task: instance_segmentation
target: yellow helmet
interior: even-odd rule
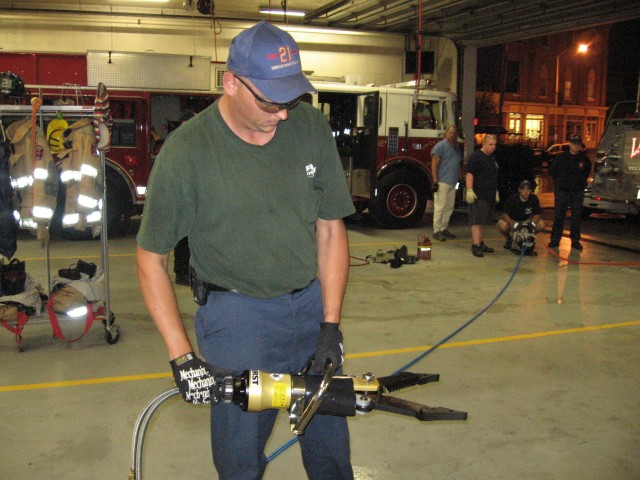
[[[62,113],[58,112],[57,117],[50,122],[47,127],[46,136],[47,142],[50,150],[53,155],[56,155],[64,149],[64,132],[69,126],[67,121],[62,117]]]

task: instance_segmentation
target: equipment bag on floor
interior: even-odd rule
[[[20,294],[24,292],[26,279],[25,262],[14,258],[10,263],[2,266],[2,294],[5,296],[11,296]]]
[[[52,328],[54,337],[70,343],[80,340],[89,330],[93,322],[98,318],[103,318],[105,313],[104,305],[96,308],[95,304],[105,302],[105,296],[104,271],[93,264],[87,264],[79,259],[78,264],[93,266],[95,273],[90,277],[83,272],[80,280],[73,280],[61,276],[53,279],[53,285],[47,306],[47,310]],[[83,332],[77,337],[72,339],[66,338],[60,325],[60,318],[71,321],[76,320],[80,321],[84,318],[85,324]]]
[[[9,331],[15,335],[16,340],[19,350],[23,352],[22,345],[22,332],[26,323],[31,315],[39,315],[42,310],[42,300],[47,298],[40,283],[34,281],[30,275],[26,272],[25,277],[23,292],[13,295],[5,295],[0,298],[0,324]]]

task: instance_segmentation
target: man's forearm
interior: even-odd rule
[[[159,255],[137,247],[136,266],[138,278],[142,294],[150,314],[166,345],[171,360],[193,350],[180,315],[175,295],[168,272],[168,255]]]
[[[473,174],[472,174],[468,172],[467,171],[465,180],[467,189],[470,189],[474,187],[474,179]]]
[[[438,168],[439,170],[440,157],[435,155],[432,155],[432,159],[431,168],[432,178],[433,182],[437,182],[439,181]]]
[[[317,223],[318,265],[318,274],[322,290],[325,321],[331,323],[339,323],[341,319],[341,311],[349,273],[349,256],[348,237],[343,220],[333,220],[329,221],[319,219]]]

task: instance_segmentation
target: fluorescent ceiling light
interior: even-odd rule
[[[270,9],[267,7],[260,7],[258,12],[263,14],[282,15],[300,17],[304,17],[306,12],[289,10],[274,9]]]

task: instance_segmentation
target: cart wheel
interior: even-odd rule
[[[119,331],[116,327],[112,332],[108,330],[105,333],[105,339],[108,344],[112,345],[118,342],[120,335]]]
[[[115,314],[112,312],[109,316],[109,326],[113,325],[115,322]],[[105,327],[107,325],[107,321],[106,319],[102,319],[102,323]]]

